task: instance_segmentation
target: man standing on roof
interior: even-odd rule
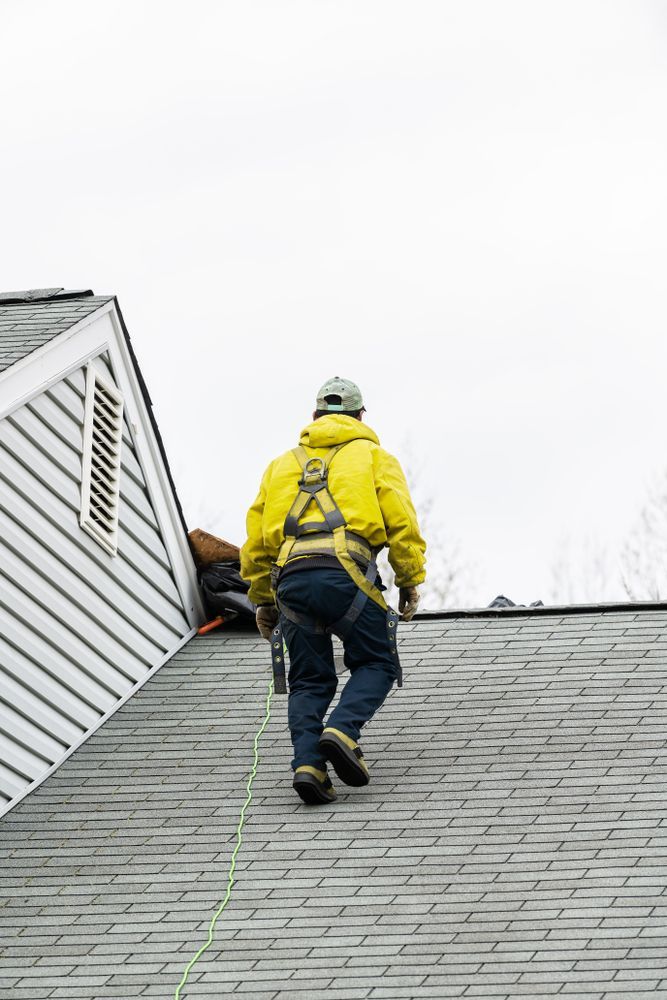
[[[249,597],[257,606],[256,621],[261,635],[271,641],[275,626],[281,624],[290,659],[288,719],[294,750],[294,788],[306,804],[332,802],[337,796],[327,772],[327,760],[345,784],[367,785],[370,775],[357,741],[362,727],[382,705],[400,672],[396,650],[396,614],[387,608],[374,557],[386,545],[398,588],[401,620],[410,621],[418,605],[417,586],[425,580],[425,548],[405,478],[398,461],[381,447],[377,435],[361,422],[364,409],[361,392],[353,382],[335,376],[319,390],[313,422],[302,431],[299,447],[276,458],[264,473],[258,495],[247,516],[248,538],[241,551],[241,575],[250,585]],[[331,633],[341,636],[345,663],[351,674],[325,728],[324,719],[337,687]]]

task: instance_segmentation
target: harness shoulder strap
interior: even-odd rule
[[[291,453],[292,453],[296,459],[302,472],[304,471],[309,458],[303,446],[300,445],[293,449]]]
[[[299,483],[299,490],[285,520],[283,533],[286,541],[297,538],[307,528],[313,525],[302,525],[300,531],[299,520],[313,499],[321,511],[324,522],[319,529],[332,532],[338,527],[347,523],[327,488],[328,469],[335,456],[348,442],[330,448],[325,458],[309,457],[304,447],[300,445],[292,451],[302,473]],[[286,554],[281,550],[277,563],[282,566],[289,554],[289,549]],[[309,472],[312,463],[313,469]]]
[[[328,488],[328,471],[335,457],[349,441],[329,448],[324,458],[309,457],[302,444],[291,450],[302,472],[297,495],[286,518],[284,528],[284,541],[275,564],[280,568],[285,565],[298,539],[308,530],[315,528],[319,531],[329,533],[333,538],[335,555],[342,566],[355,583],[365,598],[370,598],[385,611],[387,606],[382,593],[374,584],[376,571],[374,559],[370,563],[368,572],[364,574],[351,556],[348,548],[346,530],[347,522]],[[323,523],[313,522],[299,525],[299,521],[313,499],[319,508],[324,519]]]
[[[309,456],[304,446],[300,445],[292,449],[292,453],[295,457],[303,473],[305,473],[308,463],[312,461],[321,462],[323,469],[327,472],[334,458],[342,448],[343,448],[350,442],[345,442],[332,446],[327,450],[327,452],[323,459],[318,456]]]

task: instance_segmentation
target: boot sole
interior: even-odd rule
[[[293,782],[293,787],[305,804],[310,805],[326,804],[335,801],[337,797],[335,793],[331,794],[322,788],[321,785],[313,775],[307,774],[296,776]]]
[[[345,784],[355,787],[360,787],[368,784],[370,780],[369,776],[359,762],[353,751],[334,735],[325,734],[320,738],[319,745],[321,751],[325,757],[331,764],[337,775]]]

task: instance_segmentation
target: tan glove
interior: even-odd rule
[[[278,621],[279,615],[279,609],[274,605],[260,605],[256,611],[256,621],[257,627],[262,637],[268,641],[272,639],[272,633]]]
[[[417,609],[419,602],[419,593],[417,587],[404,587],[399,589],[399,611],[401,615],[401,621],[409,622],[412,619]]]

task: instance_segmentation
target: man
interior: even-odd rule
[[[418,604],[417,586],[425,579],[425,549],[404,475],[397,460],[382,448],[375,433],[361,422],[365,409],[359,388],[352,382],[335,376],[320,389],[312,422],[301,433],[300,446],[274,460],[265,472],[258,495],[247,516],[247,540],[241,551],[241,574],[250,584],[249,598],[257,605],[257,627],[268,641],[280,618],[290,660],[288,718],[294,751],[294,788],[306,804],[335,801],[336,793],[326,770],[329,761],[342,781],[350,785],[366,785],[370,777],[358,741],[360,730],[383,703],[399,673],[395,637],[396,616],[388,611],[374,557],[386,545],[400,595],[399,608],[403,622],[412,619]],[[337,687],[331,633],[342,637],[345,664],[352,673],[325,727],[323,721]]]

